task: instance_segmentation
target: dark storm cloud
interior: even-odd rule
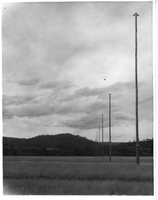
[[[99,116],[93,115],[86,115],[88,116],[81,117],[77,119],[67,120],[63,122],[62,121],[62,125],[68,127],[77,129],[76,128],[79,130],[84,130],[93,129],[97,127],[100,120]]]
[[[86,97],[97,96],[102,94],[106,91],[105,90],[104,88],[95,88],[91,89],[87,87],[83,87],[85,88],[81,88],[76,91],[74,95],[76,98],[81,97]]]
[[[92,111],[96,113],[99,112],[103,111],[105,107],[105,102],[97,101],[99,102],[88,102],[90,103],[84,102],[78,102],[74,103],[71,101],[66,103],[62,103],[58,102],[51,104],[51,100],[48,102],[44,104],[38,104],[32,103],[23,99],[23,102],[21,98],[21,102],[19,99],[19,103],[22,105],[18,104],[16,97],[14,101],[13,101],[10,99],[4,102],[4,118],[12,118],[13,116],[24,117],[30,117],[28,118],[44,116],[53,114],[64,115],[80,113],[85,113],[89,114],[93,112]],[[24,104],[27,102],[29,104]],[[23,103],[24,105],[21,104]],[[11,105],[13,106],[8,106]]]
[[[76,128],[80,130],[96,129],[96,128],[101,121],[101,113],[104,113],[104,127],[108,127],[108,111],[107,109],[105,113],[105,104],[103,101],[102,106],[99,106],[100,110],[96,110],[98,111],[97,113],[95,112],[97,107],[95,107],[93,106],[97,104],[90,104],[92,105],[88,108],[93,108],[93,110],[89,110],[89,114],[88,111],[86,116],[85,116],[73,119],[70,119],[62,122],[62,125],[72,128]],[[134,116],[131,115],[133,114],[129,114],[119,111],[118,111],[117,107],[114,106],[113,108],[112,115],[112,126],[117,126],[121,124],[121,125],[126,124],[133,124]],[[100,111],[100,115],[99,113]]]
[[[27,106],[11,107],[12,108],[6,107],[4,107],[3,110],[3,116],[5,119],[9,119],[15,117],[13,116],[22,117],[27,117],[31,118],[34,117],[38,117],[46,115],[49,115],[51,111],[51,110],[46,108],[46,105],[44,108],[44,105],[40,106],[34,105],[27,105]]]
[[[12,82],[22,86],[32,86],[36,85],[41,81],[37,78],[29,79],[22,78],[24,79],[18,80],[7,80],[8,82]]]
[[[46,82],[40,85],[39,87],[42,89],[58,89],[56,90],[60,89],[58,90],[62,89],[60,90],[64,89],[68,89],[74,86],[73,85],[70,81],[60,81],[62,82],[56,81],[48,81],[50,82]]]
[[[133,113],[131,114],[132,113],[127,113],[120,111],[116,112],[113,112],[112,121],[112,126],[124,125],[128,125],[126,124],[130,125],[135,123],[134,118],[135,120],[135,117]]]
[[[65,104],[61,105],[60,103],[54,103],[53,105],[48,102],[49,103],[41,104],[29,104],[20,106],[8,107],[4,106],[3,111],[3,117],[7,119],[7,118],[11,118],[14,116],[23,117],[27,117],[31,118],[43,116],[56,114],[61,115],[66,115],[71,113],[82,112],[77,106],[69,104],[63,105]]]
[[[69,120],[71,119],[62,122],[62,125],[67,127],[74,128],[80,130],[96,129],[97,128],[99,123],[101,123],[101,114],[99,115],[94,114],[96,115],[90,114],[92,115],[88,115],[81,117],[73,119]],[[112,118],[112,126],[117,126],[121,124],[121,125],[126,124],[131,124],[131,121],[133,121],[134,117],[128,114],[123,113],[119,112],[115,113],[113,113]],[[104,126],[105,128],[109,126],[108,121],[108,113],[107,113],[105,114],[104,115]]]
[[[132,109],[133,105],[128,106],[132,102],[134,102],[134,97],[132,100],[130,95],[133,87],[133,83],[129,82],[120,83],[104,88],[99,88],[91,89],[87,87],[85,88],[81,88],[75,91],[73,95],[64,95],[63,99],[56,99],[56,94],[51,94],[48,96],[44,97],[44,104],[40,96],[27,95],[27,96],[3,96],[4,113],[4,117],[9,118],[14,117],[12,116],[24,117],[26,116],[31,118],[36,117],[44,116],[53,114],[64,115],[79,113],[91,115],[102,114],[100,113],[108,112],[108,92],[106,95],[105,91],[109,91],[113,93],[112,100],[112,110],[115,114],[115,120],[131,120],[133,119],[131,115],[127,115],[126,112],[131,112],[130,109]],[[47,85],[47,87],[56,88],[68,88],[72,86],[72,84],[68,82],[65,85],[61,84],[57,85],[54,81],[54,85]],[[88,96],[89,100],[85,99],[80,99]],[[93,98],[97,95],[97,99]],[[63,101],[64,97],[67,100]],[[58,89],[56,92],[59,93]],[[36,98],[38,101],[35,102]],[[121,109],[121,114],[120,112]]]
[[[29,95],[23,96],[19,95],[11,96],[3,95],[3,105],[5,106],[18,105],[16,106],[23,104],[29,103],[35,99],[35,95]]]
[[[3,119],[9,119],[13,118],[14,114],[10,111],[11,110],[5,107],[3,107],[3,113],[2,111],[3,117]]]
[[[100,113],[108,112],[108,101],[107,99],[105,100],[101,100],[103,101],[99,100],[98,100],[94,102],[88,104],[90,105],[87,105],[85,109],[84,108],[85,113],[91,114],[95,113],[99,114]],[[112,104],[112,108],[114,112],[116,112],[121,109],[121,106],[119,100],[117,103],[113,102]]]
[[[63,97],[62,101],[68,101],[76,98],[97,97],[100,99],[105,99],[105,95],[108,95],[106,94],[111,93],[120,96],[125,93],[133,92],[135,86],[133,82],[119,82],[110,86],[99,88],[93,88],[85,87],[77,89],[74,93],[74,94],[64,97]],[[139,83],[139,86],[141,87],[145,84],[143,83]]]
[[[27,86],[35,85],[39,83],[39,79],[32,79],[30,80],[22,80],[18,82],[20,85],[25,85],[23,86],[27,85],[25,86],[29,85]]]

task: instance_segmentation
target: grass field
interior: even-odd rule
[[[135,164],[135,158],[131,157],[112,157],[112,163],[108,163],[108,158],[103,159],[99,157],[14,157],[6,156],[3,160],[4,190],[4,194],[13,194],[17,195],[21,194],[28,195],[26,194],[39,195],[64,195],[62,194],[69,195],[153,195],[153,162],[152,157],[145,157],[140,159],[141,163],[139,166]]]

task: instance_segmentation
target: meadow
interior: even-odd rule
[[[30,194],[35,195],[153,195],[153,162],[152,157],[141,157],[139,167],[135,162],[135,157],[112,157],[112,163],[109,163],[107,157],[102,158],[100,157],[41,157],[3,156],[3,182],[4,194],[10,194],[17,195],[21,194],[26,195]]]

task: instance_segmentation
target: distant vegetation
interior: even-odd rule
[[[67,133],[63,134],[55,135],[42,135],[27,139],[13,138],[7,137],[3,137],[3,155],[16,156],[97,156],[101,155],[101,149],[103,148],[104,154],[105,156],[109,154],[109,145],[108,143],[104,143],[103,147],[102,147],[101,143],[95,142],[83,137],[77,136]],[[112,143],[112,155],[115,156],[135,156],[135,142],[126,142],[122,143]],[[153,154],[153,139],[145,139],[147,140],[140,141],[140,155],[143,156],[152,156]]]

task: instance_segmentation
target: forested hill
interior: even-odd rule
[[[64,134],[52,135],[42,135],[27,139],[23,138],[23,139],[19,138],[3,137],[3,155],[36,156],[96,156],[101,155],[101,150],[103,147],[104,155],[108,155],[109,153],[109,144],[105,142],[102,148],[101,143],[95,142],[86,138],[78,136],[77,136],[67,133]],[[127,143],[112,143],[112,155],[119,156],[134,156],[135,154],[135,142],[129,142]],[[147,139],[149,140],[140,141],[140,155],[145,156],[152,156],[153,154],[153,140]]]

